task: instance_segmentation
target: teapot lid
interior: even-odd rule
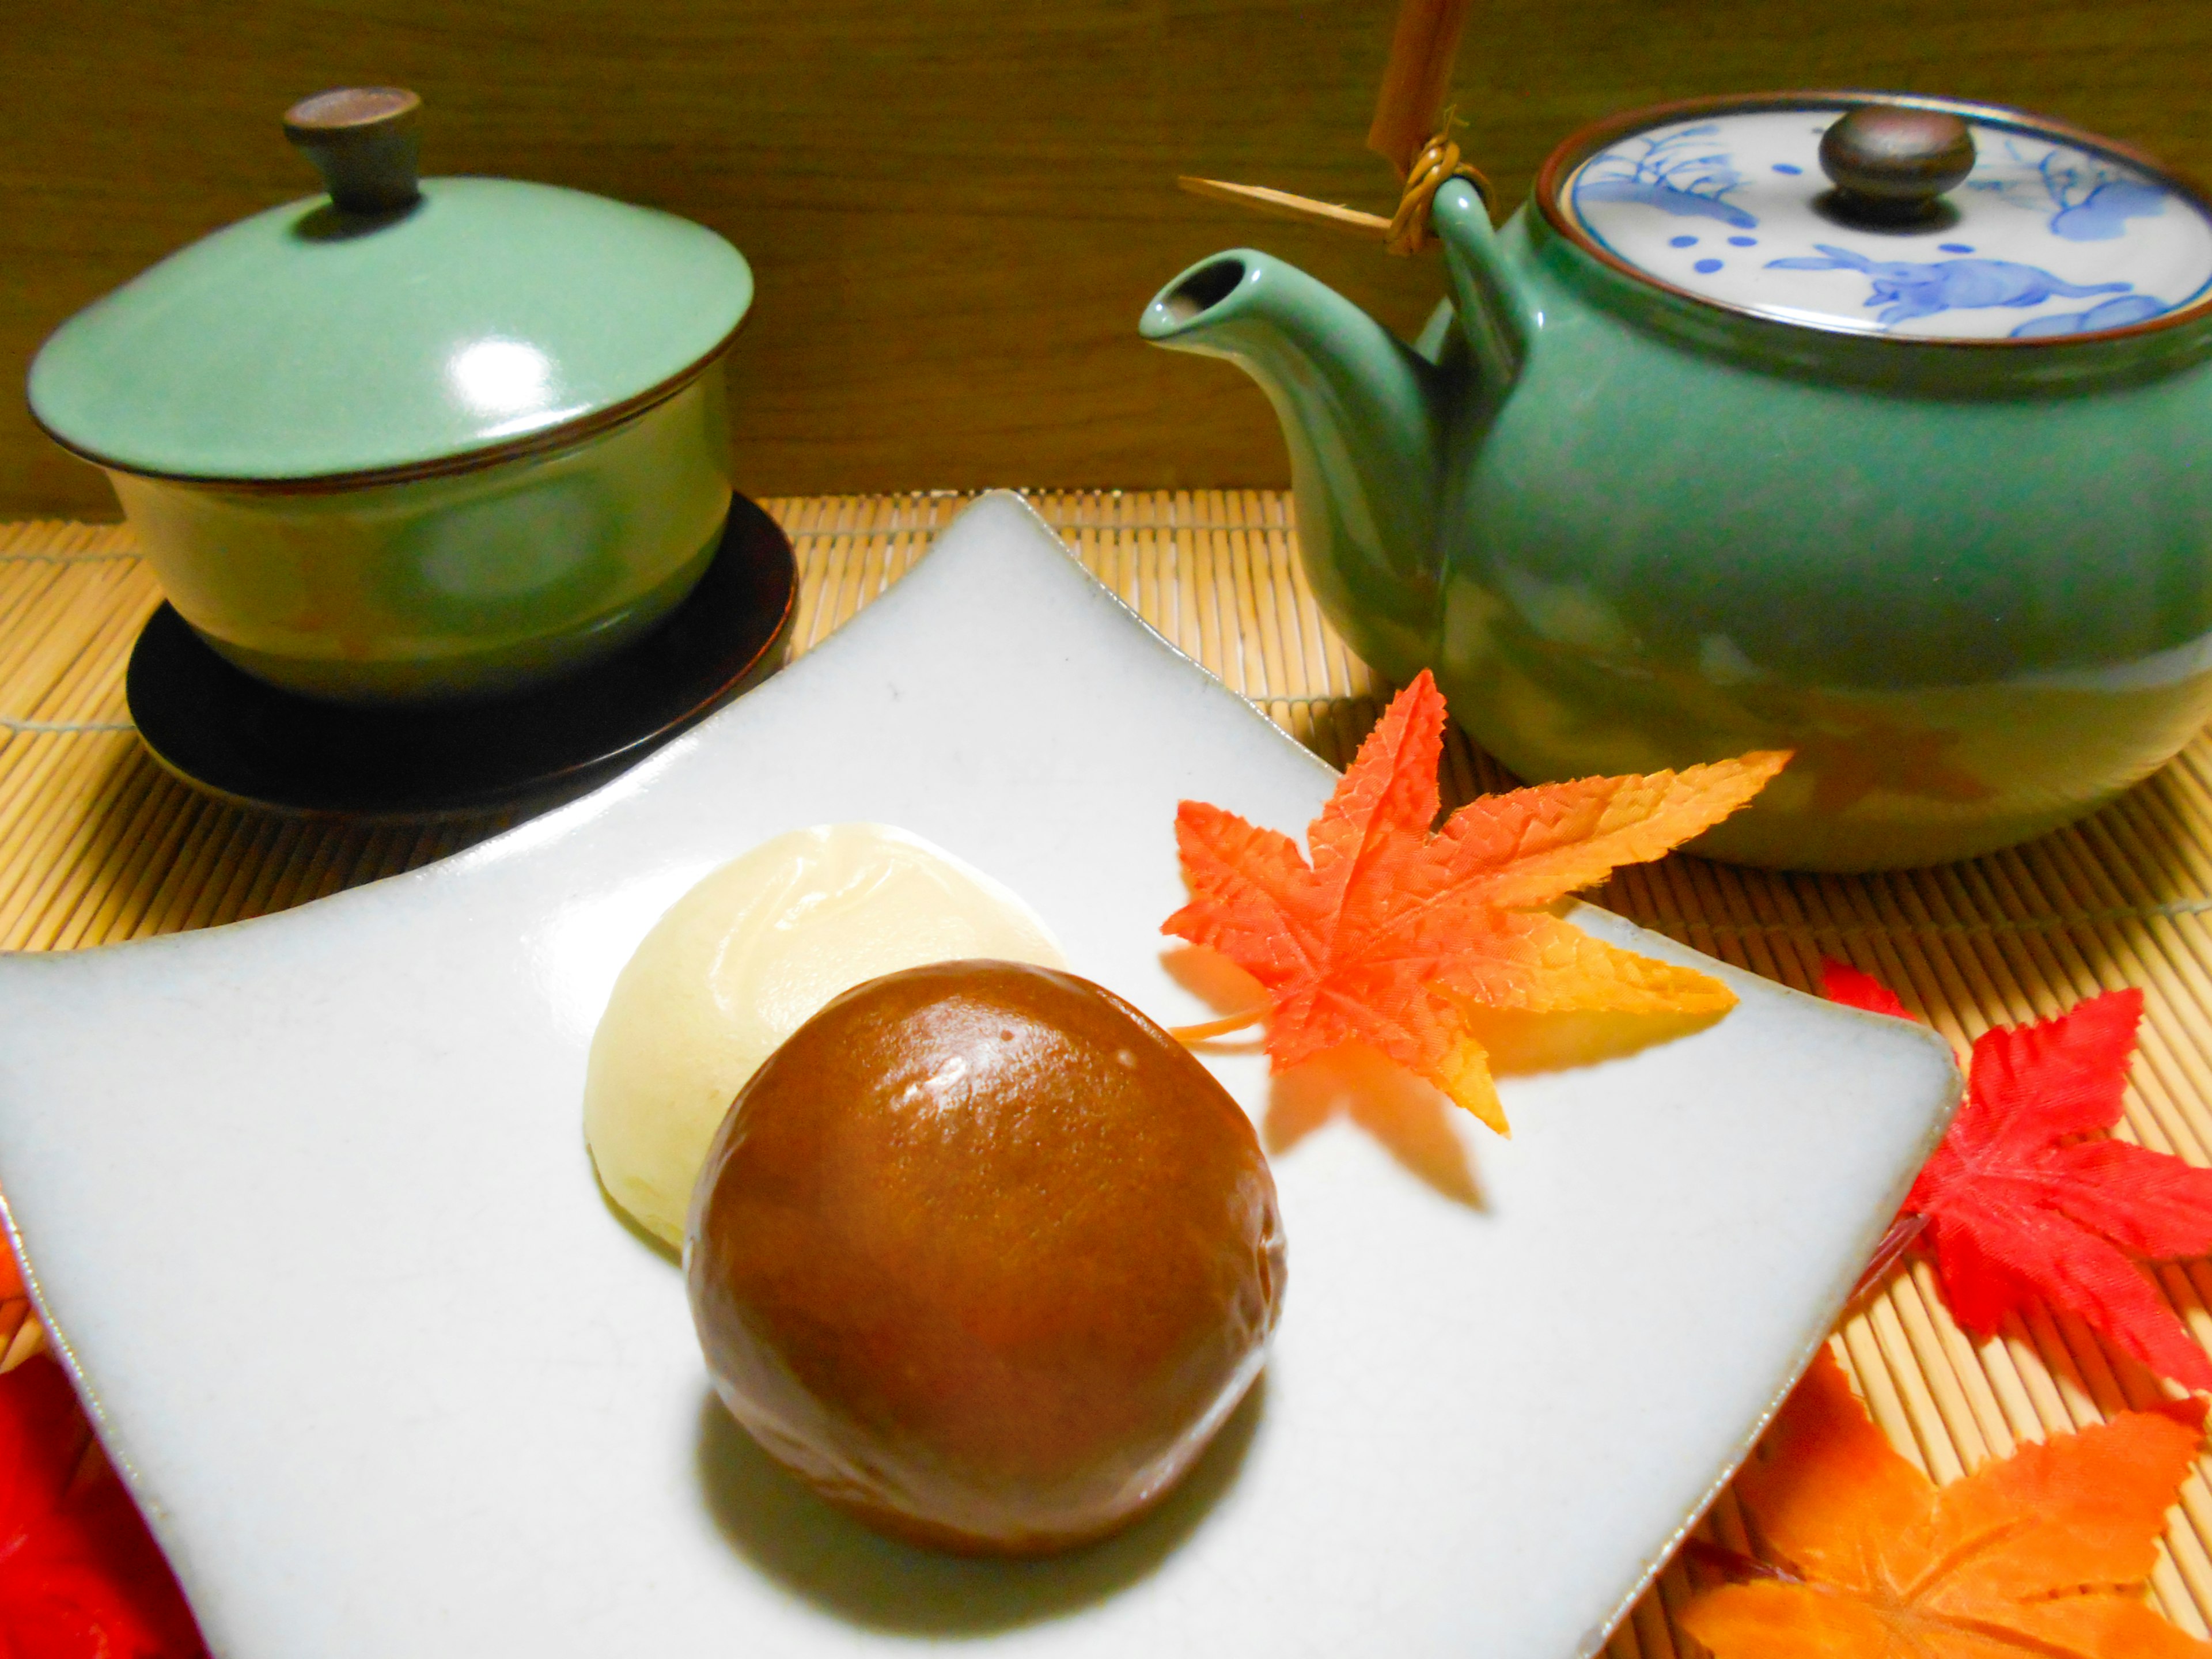
[[[2212,205],[2130,147],[2013,110],[1945,100],[1846,93],[1808,93],[1698,100],[1619,116],[1570,139],[1548,160],[1536,184],[1539,207],[1552,227],[1609,264],[1665,289],[1740,313],[1826,331],[1953,343],[2051,343],[2174,324],[2212,311]]]
[[[714,232],[672,215],[555,186],[480,178],[414,179],[413,94],[376,88],[324,94],[293,108],[286,129],[325,173],[331,193],[275,208],[223,229],[167,258],[62,325],[33,360],[27,387],[33,416],[64,447],[115,471],[188,479],[277,485],[380,483],[458,470],[574,441],[662,400],[703,372],[725,348],[751,302],[752,278],[743,256]]]

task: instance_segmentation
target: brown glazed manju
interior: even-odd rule
[[[694,1195],[684,1258],[694,1317],[721,1400],[763,1448],[825,1498],[879,1529],[919,1543],[965,1552],[1040,1553],[1103,1536],[1146,1510],[1186,1471],[1260,1371],[1284,1291],[1284,1245],[1273,1182],[1249,1121],[1224,1089],[1174,1039],[1111,993],[1065,973],[1006,962],[964,961],[921,967],[868,981],[830,1002],[758,1068],[721,1126]]]

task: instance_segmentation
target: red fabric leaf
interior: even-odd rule
[[[0,1373],[29,1358],[43,1343],[17,1261],[5,1240],[0,1237]]]
[[[2100,1135],[2118,1123],[2143,996],[2133,988],[2091,998],[2050,1021],[1986,1032],[1973,1046],[1966,1103],[1905,1199],[1905,1212],[1922,1216],[1948,1303],[1962,1326],[1984,1336],[2037,1298],[2077,1315],[2148,1366],[2191,1388],[2212,1389],[2212,1361],[2141,1271],[2137,1259],[2166,1260],[2212,1253],[2212,1170]],[[1903,1010],[1877,981],[1836,963],[1823,963],[1823,986],[1832,999],[1890,1013]]]
[[[2152,1260],[2170,1260],[2205,1254],[2212,1246],[2212,1171],[2114,1140],[2087,1140],[2057,1146],[2049,1161],[2063,1179],[2055,1188],[2052,1200],[2069,1219],[2104,1235],[2129,1253]]]
[[[2020,1143],[2032,1133],[2045,1139],[2112,1127],[2120,1119],[2126,1073],[2143,1006],[2142,992],[2130,988],[2088,999],[2052,1019],[2022,1027],[1992,1029],[1973,1044],[1967,1101],[1948,1139],[1960,1150]]]
[[[54,1360],[41,1355],[0,1377],[0,1659],[199,1659],[206,1651],[181,1593],[125,1488],[99,1453],[64,1375]]]
[[[1846,963],[1824,958],[1821,963],[1822,993],[1827,1000],[1875,1013],[1911,1019],[1910,1012],[1898,997],[1874,976]]]

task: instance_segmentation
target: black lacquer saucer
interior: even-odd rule
[[[718,553],[690,595],[647,635],[563,678],[501,698],[413,710],[343,706],[284,692],[248,676],[216,654],[165,602],[142,629],[128,666],[125,691],[131,714],[155,760],[190,785],[232,803],[289,814],[380,821],[427,821],[568,798],[605,781],[781,665],[797,586],[796,560],[783,532],[756,503],[736,495]]]

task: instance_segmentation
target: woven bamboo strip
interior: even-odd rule
[[[114,745],[74,739],[65,733],[41,733],[9,738],[0,753],[0,786],[9,792],[0,808],[0,841],[13,854],[0,872],[0,937],[11,937],[17,926],[24,902],[17,893],[57,864],[52,843],[56,823],[64,821],[95,787],[92,780],[108,765]]]
[[[181,926],[186,930],[210,927],[234,908],[236,898],[244,889],[250,886],[255,872],[267,860],[269,852],[285,826],[284,821],[270,815],[240,813],[239,834],[234,839],[234,850],[228,852],[219,864],[214,879],[206,882]]]
[[[125,527],[57,520],[33,520],[0,526],[0,557],[48,562],[108,556],[136,557],[136,539]]]
[[[110,802],[137,798],[136,776],[148,768],[129,735],[106,734],[95,738],[47,737],[45,742],[65,752],[52,775],[57,785],[65,776],[82,781],[83,790],[63,795],[57,788],[19,828],[21,864],[9,868],[9,897],[0,909],[0,936],[22,948],[49,948],[58,929],[56,918],[69,915],[70,898],[97,882],[108,860],[104,854],[136,843],[104,841],[101,831]]]
[[[116,938],[110,924],[131,893],[130,866],[122,860],[151,845],[150,818],[157,801],[182,799],[173,787],[164,792],[161,775],[136,748],[135,739],[110,738],[105,743],[106,792],[82,814],[70,837],[69,851],[55,859],[59,876],[53,892],[27,919],[27,929],[8,928],[9,942],[28,947],[32,937],[44,935],[51,948],[70,948]]]
[[[186,809],[175,818],[173,837],[167,844],[161,870],[124,937],[145,937],[176,929],[196,888],[210,872],[214,845],[234,821],[235,815],[220,804],[188,796]]]
[[[97,744],[55,744],[44,738],[85,737],[82,732],[0,732],[0,794],[4,794],[4,805],[0,805],[0,844],[15,848],[15,835],[11,825],[21,817],[26,805],[40,793],[34,773],[60,759],[60,754],[82,748],[97,748]]]
[[[1196,624],[1194,642],[1187,641],[1184,647],[1217,675],[1227,678],[1227,636],[1220,576],[1233,556],[1237,531],[1231,529],[1211,533],[1195,543],[1189,580],[1193,589],[1192,608]]]
[[[42,607],[41,627],[24,633],[21,653],[9,664],[0,692],[7,700],[3,711],[11,720],[60,719],[67,715],[47,704],[53,689],[72,666],[82,664],[93,637],[105,623],[113,629],[135,626],[135,620],[121,616],[114,597],[135,567],[105,563],[65,572],[52,586],[64,597],[59,607]]]
[[[271,911],[292,907],[316,893],[322,886],[323,874],[337,851],[341,835],[327,824],[309,825],[283,869],[269,898]]]
[[[13,700],[24,669],[47,633],[67,623],[60,608],[52,602],[53,593],[82,593],[88,586],[71,567],[59,564],[34,563],[3,568],[9,577],[5,602],[10,614],[26,617],[31,624],[15,629],[0,646],[0,692],[11,697],[7,712],[19,717],[29,711]]]
[[[1858,878],[1778,876],[1678,859],[1620,872],[1595,897],[1752,971],[1809,990],[1825,954],[1873,971],[1959,1046],[1993,1025],[2046,1017],[2099,989],[2141,986],[2148,1006],[2123,1133],[2202,1164],[2212,1158],[2212,744],[2202,738],[2164,773],[2086,824],[2019,850],[1935,871]],[[122,666],[156,590],[121,526],[0,525],[0,946],[64,948],[262,915],[458,850],[505,824],[501,816],[417,830],[283,822],[212,805],[160,773],[125,733],[88,729],[123,721]],[[1327,624],[1297,564],[1288,498],[1271,491],[1048,492],[1029,501],[1080,560],[1152,623],[1332,763],[1345,764],[1380,711],[1382,690]],[[2034,1438],[2084,1425],[2174,1391],[2068,1318],[2039,1309],[1982,1340],[1959,1329],[1928,1263],[1903,1266],[1841,1326],[1838,1346],[1876,1420],[1905,1455],[1947,1480]],[[793,498],[764,503],[792,536],[802,574],[789,649],[803,655],[898,580],[969,498],[937,495]],[[2153,1600],[2183,1628],[2203,1635],[2212,1623],[2212,1462],[2185,1486],[2154,1578]],[[1604,1650],[1617,1659],[1699,1659],[1674,1621],[1696,1577],[1676,1565],[1665,1572]],[[2200,1340],[2212,1338],[2212,1262],[2161,1267],[2158,1284]],[[1448,743],[1442,784],[1452,804],[1510,782],[1455,732]],[[1731,1549],[1751,1546],[1731,1499],[1722,1499],[1705,1530]]]

